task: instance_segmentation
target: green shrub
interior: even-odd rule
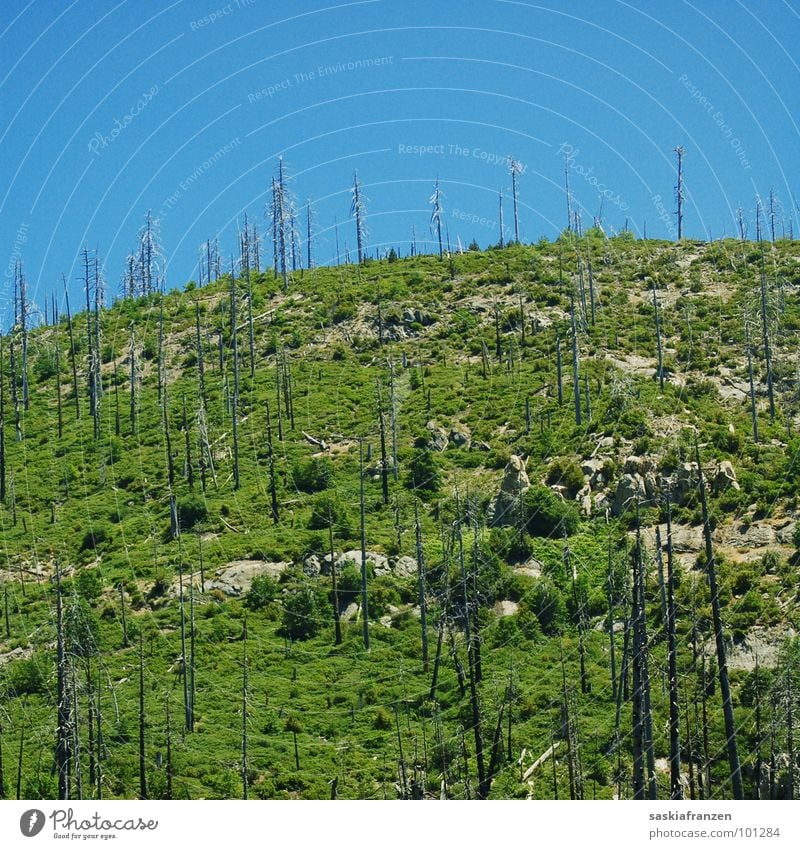
[[[563,628],[567,619],[567,611],[565,601],[558,587],[548,577],[540,577],[536,582],[530,593],[529,597],[526,603],[526,607],[535,614],[544,633],[550,635],[558,634]]]
[[[571,535],[577,531],[579,520],[579,515],[576,506],[564,502],[553,492],[549,488],[541,486],[532,486],[524,493],[523,500],[524,530],[532,536],[559,537],[564,533]]]
[[[435,493],[441,487],[441,472],[435,454],[426,448],[416,448],[409,464],[406,484],[407,488],[429,493]]]
[[[102,577],[99,569],[93,568],[83,569],[77,576],[75,580],[76,589],[80,596],[89,601],[93,601],[101,595],[103,586]]]
[[[310,588],[304,587],[289,595],[284,604],[284,609],[282,621],[282,632],[291,639],[304,640],[313,637],[319,632],[320,624],[320,612],[316,595]]]
[[[573,458],[565,457],[561,457],[553,460],[548,468],[546,480],[548,484],[564,486],[569,493],[574,494],[578,492],[584,485],[584,475],[579,465]]]
[[[207,517],[207,506],[204,499],[198,495],[190,495],[178,501],[178,513],[180,526],[182,530],[189,530]]]
[[[293,472],[293,478],[295,485],[299,490],[312,494],[329,488],[333,482],[333,466],[329,458],[322,457],[313,457],[305,462],[297,465]]]
[[[279,593],[279,587],[276,581],[268,575],[258,575],[253,579],[250,590],[246,593],[244,600],[244,604],[249,610],[254,611],[263,609],[277,598]]]
[[[312,530],[320,530],[327,529],[332,526],[338,535],[348,537],[352,534],[352,522],[347,504],[341,500],[332,492],[322,492],[315,497],[312,503],[312,511],[307,527]]]

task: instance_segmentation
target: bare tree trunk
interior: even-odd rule
[[[332,599],[335,637],[335,645],[340,645],[342,642],[342,638],[337,580],[337,570],[335,558],[333,528],[333,517],[329,515],[329,543],[331,563]]]
[[[69,701],[66,678],[66,656],[64,642],[63,612],[60,563],[56,563],[56,594],[57,660],[57,684],[58,720],[56,754],[56,761],[58,773],[58,786],[59,800],[65,800],[69,798],[69,762],[70,758],[69,743],[69,730],[71,722]]]
[[[273,521],[276,525],[279,520],[279,508],[277,496],[273,447],[272,436],[272,431],[269,400],[267,398],[266,405],[266,420],[268,455],[268,466],[270,486],[271,506],[271,513]]]
[[[146,776],[145,743],[145,717],[144,684],[143,639],[141,629],[139,635],[139,747],[138,751],[139,757],[139,773],[140,799],[148,799]]]
[[[574,299],[571,304],[571,322],[572,344],[572,359],[573,381],[575,412],[575,422],[578,426],[582,424],[580,391],[579,376],[578,351]]]
[[[427,608],[425,578],[425,565],[419,516],[419,504],[415,500],[415,533],[418,581],[418,598],[420,610],[420,617],[422,644],[423,673],[427,673],[429,664],[428,649],[427,616]]]
[[[360,504],[361,580],[362,614],[363,640],[365,649],[369,651],[370,645],[368,613],[367,579],[366,541],[365,518],[364,468],[363,451],[363,441],[359,440]]]
[[[247,645],[247,621],[245,617],[244,623],[243,638],[242,683],[242,736],[241,740],[242,766],[241,770],[243,799],[247,801],[249,784],[248,775],[248,745],[247,722],[248,688],[248,668]]]
[[[68,325],[68,331],[70,346],[70,354],[72,370],[73,384],[73,389],[76,411],[76,419],[80,420],[80,406],[78,389],[77,370],[73,327],[70,310],[66,279],[63,277],[63,282]]]
[[[712,612],[716,646],[718,671],[725,723],[728,755],[730,766],[733,795],[735,800],[743,799],[741,768],[738,752],[736,732],[728,673],[726,650],[722,626],[719,595],[706,496],[706,492],[698,444],[695,440],[695,451],[698,471],[705,543],[706,569],[711,597]]]
[[[675,623],[675,608],[674,593],[675,581],[673,557],[671,512],[670,495],[668,491],[666,496],[667,526],[667,599],[666,626],[668,645],[669,711],[670,743],[670,799],[683,799],[681,779],[680,736],[680,726],[676,636]]]

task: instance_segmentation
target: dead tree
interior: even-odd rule
[[[356,222],[356,230],[358,261],[359,265],[363,264],[365,256],[365,251],[367,234],[365,221],[366,213],[366,207],[360,182],[358,179],[357,171],[354,171],[351,207],[351,217],[354,217]]]
[[[425,567],[424,554],[419,516],[419,504],[415,499],[415,534],[418,580],[418,599],[420,610],[420,618],[422,641],[423,672],[427,674],[429,665],[428,648],[427,619],[427,607],[425,581]]]
[[[148,799],[146,773],[145,740],[145,734],[146,722],[145,715],[144,682],[143,637],[141,629],[139,635],[139,736],[138,744],[139,772],[139,795],[140,799]]]
[[[366,541],[365,516],[364,468],[363,447],[363,440],[359,440],[359,460],[360,494],[359,499],[360,511],[361,577],[362,621],[364,649],[369,650],[370,646],[368,613],[367,580]]]
[[[726,650],[722,625],[719,594],[706,494],[706,490],[698,444],[695,440],[695,451],[698,473],[705,545],[706,573],[710,591],[717,660],[718,672],[722,701],[733,794],[735,800],[744,799],[743,792],[741,768],[738,752],[735,724],[728,672]]]
[[[582,422],[579,376],[578,348],[574,298],[571,301],[571,312],[572,358],[573,385],[575,412],[575,420],[576,426],[580,426]]]
[[[683,157],[686,150],[680,145],[673,149],[677,157],[677,183],[675,189],[675,193],[677,205],[677,241],[680,242],[683,236],[683,202],[684,198],[683,181]]]
[[[775,414],[772,356],[770,337],[768,326],[767,291],[767,286],[764,254],[762,245],[760,264],[760,305],[762,329],[762,339],[764,351],[767,387],[770,415],[770,421],[774,424]]]
[[[19,316],[21,343],[22,369],[22,393],[23,407],[25,411],[29,410],[28,362],[28,329],[29,307],[27,295],[27,282],[23,270],[21,261],[17,260],[17,267],[20,305]]]
[[[556,339],[556,358],[557,380],[557,396],[559,405],[563,404],[563,390],[562,367],[561,340],[559,335]]]
[[[73,383],[73,392],[76,410],[76,419],[80,420],[80,403],[78,389],[76,354],[74,337],[72,320],[70,311],[69,298],[66,281],[66,278],[62,275],[68,324],[68,332],[70,347],[70,353]]]
[[[667,556],[667,586],[666,627],[668,648],[669,714],[670,742],[670,799],[683,799],[681,779],[680,738],[680,716],[678,683],[675,602],[674,598],[675,578],[673,556],[671,506],[670,493],[666,493],[666,512],[667,534],[666,546]]]
[[[383,504],[389,504],[389,467],[387,455],[385,425],[381,388],[380,381],[376,381],[376,391],[377,411],[379,426],[381,458],[381,477]]]
[[[71,722],[70,709],[70,701],[67,689],[67,663],[65,647],[61,577],[60,563],[56,563],[56,619],[57,641],[57,727],[56,764],[58,775],[58,786],[59,800],[69,799],[70,773],[70,746],[69,742]]]
[[[266,427],[268,458],[268,468],[272,518],[274,523],[277,524],[279,520],[279,507],[277,495],[275,468],[271,421],[269,400],[267,398],[266,405]]]
[[[521,163],[509,155],[507,158],[507,164],[512,180],[512,191],[513,203],[514,225],[515,241],[518,245],[520,241],[519,232],[518,197],[517,188],[517,177],[523,173],[524,169]]]
[[[659,308],[656,293],[655,279],[652,277],[651,282],[653,307],[654,309],[654,318],[657,348],[657,373],[660,387],[663,391],[664,385],[664,375],[663,356]]]
[[[239,385],[239,372],[238,339],[236,311],[236,287],[233,260],[231,257],[230,302],[230,316],[232,341],[233,379],[232,420],[233,438],[233,490],[238,490],[240,486],[238,427]]]
[[[332,592],[331,593],[333,610],[335,645],[340,645],[342,641],[341,623],[340,619],[339,600],[337,580],[337,570],[335,558],[333,528],[333,516],[331,511],[328,517],[329,541]]]
[[[436,235],[438,239],[438,249],[440,261],[443,257],[442,230],[441,222],[443,211],[441,200],[443,196],[439,186],[439,180],[437,175],[433,193],[428,201],[433,206],[431,215],[430,224],[432,234]]]
[[[202,338],[201,340],[200,318],[199,301],[195,301],[195,311],[196,351],[198,374],[198,388],[200,400],[204,406],[206,403],[206,395]]]
[[[248,736],[247,732],[248,680],[247,632],[247,621],[246,616],[243,625],[243,646],[242,669],[242,722],[241,743],[242,763],[241,770],[243,799],[247,801],[248,797],[249,778],[248,775]]]
[[[746,344],[748,368],[749,394],[753,436],[753,440],[755,444],[759,444],[759,438],[757,412],[755,392],[754,376],[752,360],[752,345],[750,336],[749,325],[745,324],[746,340]]]

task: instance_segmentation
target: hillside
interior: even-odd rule
[[[297,271],[285,290],[271,270],[222,277],[206,286],[119,300],[113,306],[30,329],[19,324],[2,338],[2,506],[0,669],[0,796],[58,798],[60,769],[71,798],[332,798],[631,798],[653,766],[659,799],[671,794],[666,560],[673,561],[681,777],[686,798],[731,798],[735,793],[726,738],[701,498],[700,456],[745,798],[794,797],[798,781],[793,725],[799,704],[798,565],[800,250],[796,243],[639,241],[590,231],[585,236],[444,257],[419,256]],[[361,611],[366,578],[369,650]],[[340,616],[341,643],[335,642],[334,609]]]

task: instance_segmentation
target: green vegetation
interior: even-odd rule
[[[686,782],[689,743],[713,798],[731,797],[721,700],[708,682],[715,650],[694,459],[695,436],[703,453],[726,639],[745,793],[755,796],[757,752],[776,750],[775,795],[787,795],[787,705],[800,706],[798,644],[782,638],[798,626],[800,396],[796,376],[800,250],[789,240],[764,246],[776,413],[770,416],[764,350],[753,345],[758,442],[753,439],[744,318],[759,329],[761,251],[753,244],[636,241],[591,230],[585,237],[452,256],[399,258],[290,273],[288,293],[270,272],[252,273],[256,356],[251,377],[246,327],[248,288],[244,279],[121,301],[99,312],[101,394],[91,417],[86,315],[72,315],[78,417],[67,319],[29,331],[29,409],[22,402],[18,327],[4,337],[2,359],[4,497],[0,506],[0,739],[6,796],[16,792],[16,755],[22,750],[22,798],[57,797],[58,777],[51,768],[58,725],[58,564],[70,713],[77,705],[81,793],[87,797],[136,797],[139,791],[139,642],[141,638],[146,778],[150,797],[169,794],[163,758],[170,707],[173,795],[182,798],[241,796],[243,641],[247,621],[248,792],[251,798],[329,798],[333,780],[340,799],[430,795],[504,798],[632,795],[631,703],[623,699],[616,728],[625,623],[631,617],[637,517],[641,533],[656,758],[669,757],[665,622],[654,536],[657,524],[664,544],[668,479],[676,543],[675,586],[680,704],[704,707],[708,724],[682,743]],[[582,422],[575,425],[569,299],[578,310]],[[755,635],[772,647],[758,673],[742,664],[742,641]],[[593,262],[595,321],[582,304],[577,260]],[[525,747],[524,769],[557,741],[557,760],[522,782],[517,760]],[[651,283],[655,281],[667,381],[659,387]],[[359,443],[364,444],[364,536],[368,559],[362,575]],[[237,301],[238,367],[234,372],[230,290]],[[370,650],[364,650],[362,578],[366,579]],[[557,400],[556,339],[563,355],[563,403]],[[615,628],[616,680],[611,681],[609,617]],[[657,773],[659,797],[669,795],[669,773]],[[526,470],[511,481],[510,456]]]

